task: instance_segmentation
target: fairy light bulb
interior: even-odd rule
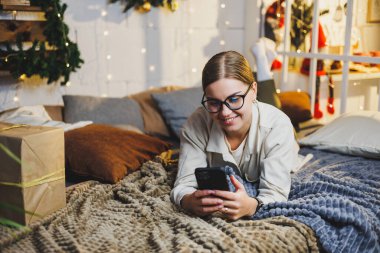
[[[104,36],[108,36],[109,35],[109,31],[107,30],[106,30],[103,32]]]
[[[67,42],[66,41],[65,46],[69,46],[69,43]]]
[[[226,20],[225,23],[225,25],[229,26],[230,25],[230,21]]]
[[[112,79],[112,75],[110,74],[107,75],[107,80],[111,80]]]
[[[147,50],[145,49],[147,48],[141,48],[141,53],[144,54],[145,54]]]
[[[8,57],[6,57],[4,61],[7,62],[8,62]]]
[[[61,14],[59,13],[57,14],[58,18],[61,18]]]
[[[13,100],[14,102],[18,102],[19,100],[18,96],[14,96]]]
[[[224,3],[223,2],[220,6],[222,9],[226,8],[226,4]]]
[[[194,67],[191,69],[192,73],[197,73],[197,68]]]
[[[107,93],[103,93],[102,92],[101,97],[107,97],[108,96]]]
[[[280,89],[276,89],[276,93],[281,93],[281,90]]]
[[[69,80],[66,84],[67,87],[70,87],[71,86],[71,82]]]
[[[107,14],[107,11],[103,10],[101,12],[101,16],[103,17],[107,16],[108,12]]]
[[[69,68],[70,66],[69,62],[68,64],[67,62],[66,67]]]
[[[149,71],[153,72],[154,70],[155,72],[155,66],[154,65],[150,65],[149,67]]]
[[[301,91],[301,89],[298,88],[297,91],[299,94]]]
[[[106,57],[107,60],[110,60],[111,59],[111,55],[109,53]]]
[[[223,46],[224,45],[226,44],[225,40],[220,40],[219,44]]]

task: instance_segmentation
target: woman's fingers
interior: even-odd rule
[[[239,181],[232,175],[230,175],[230,179],[236,190],[234,191],[243,190],[245,191],[244,185]]]
[[[194,196],[198,198],[204,197],[207,196],[212,195],[216,192],[213,190],[198,190],[194,192]]]

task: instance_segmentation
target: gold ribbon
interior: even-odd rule
[[[35,179],[31,181],[18,183],[4,182],[0,182],[0,185],[11,186],[19,187],[21,188],[25,188],[43,184],[55,181],[62,179],[66,178],[65,177],[64,175],[60,176],[58,176],[62,171],[63,170],[59,170],[46,175],[39,178]]]
[[[11,129],[23,127],[28,126],[27,124],[14,124],[14,125],[7,127],[2,128],[1,127],[0,132],[2,131],[6,131]]]

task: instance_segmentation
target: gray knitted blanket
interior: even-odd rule
[[[304,224],[282,216],[255,221],[251,220],[225,221],[221,215],[205,218],[200,218],[192,216],[183,212],[170,202],[169,194],[175,178],[175,166],[163,166],[158,158],[144,164],[140,170],[129,175],[116,185],[104,184],[94,181],[86,182],[69,189],[67,193],[67,207],[59,211],[39,222],[32,225],[30,232],[18,231],[0,226],[0,252],[6,252],[318,252],[316,239],[312,230]]]

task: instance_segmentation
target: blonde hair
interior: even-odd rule
[[[235,51],[225,51],[227,52],[222,52],[215,55],[207,62],[203,70],[202,75],[202,86],[204,91],[207,87],[207,86],[214,82],[224,78],[236,79],[248,85],[249,85],[255,81],[253,75],[252,71],[248,62],[243,55]]]

